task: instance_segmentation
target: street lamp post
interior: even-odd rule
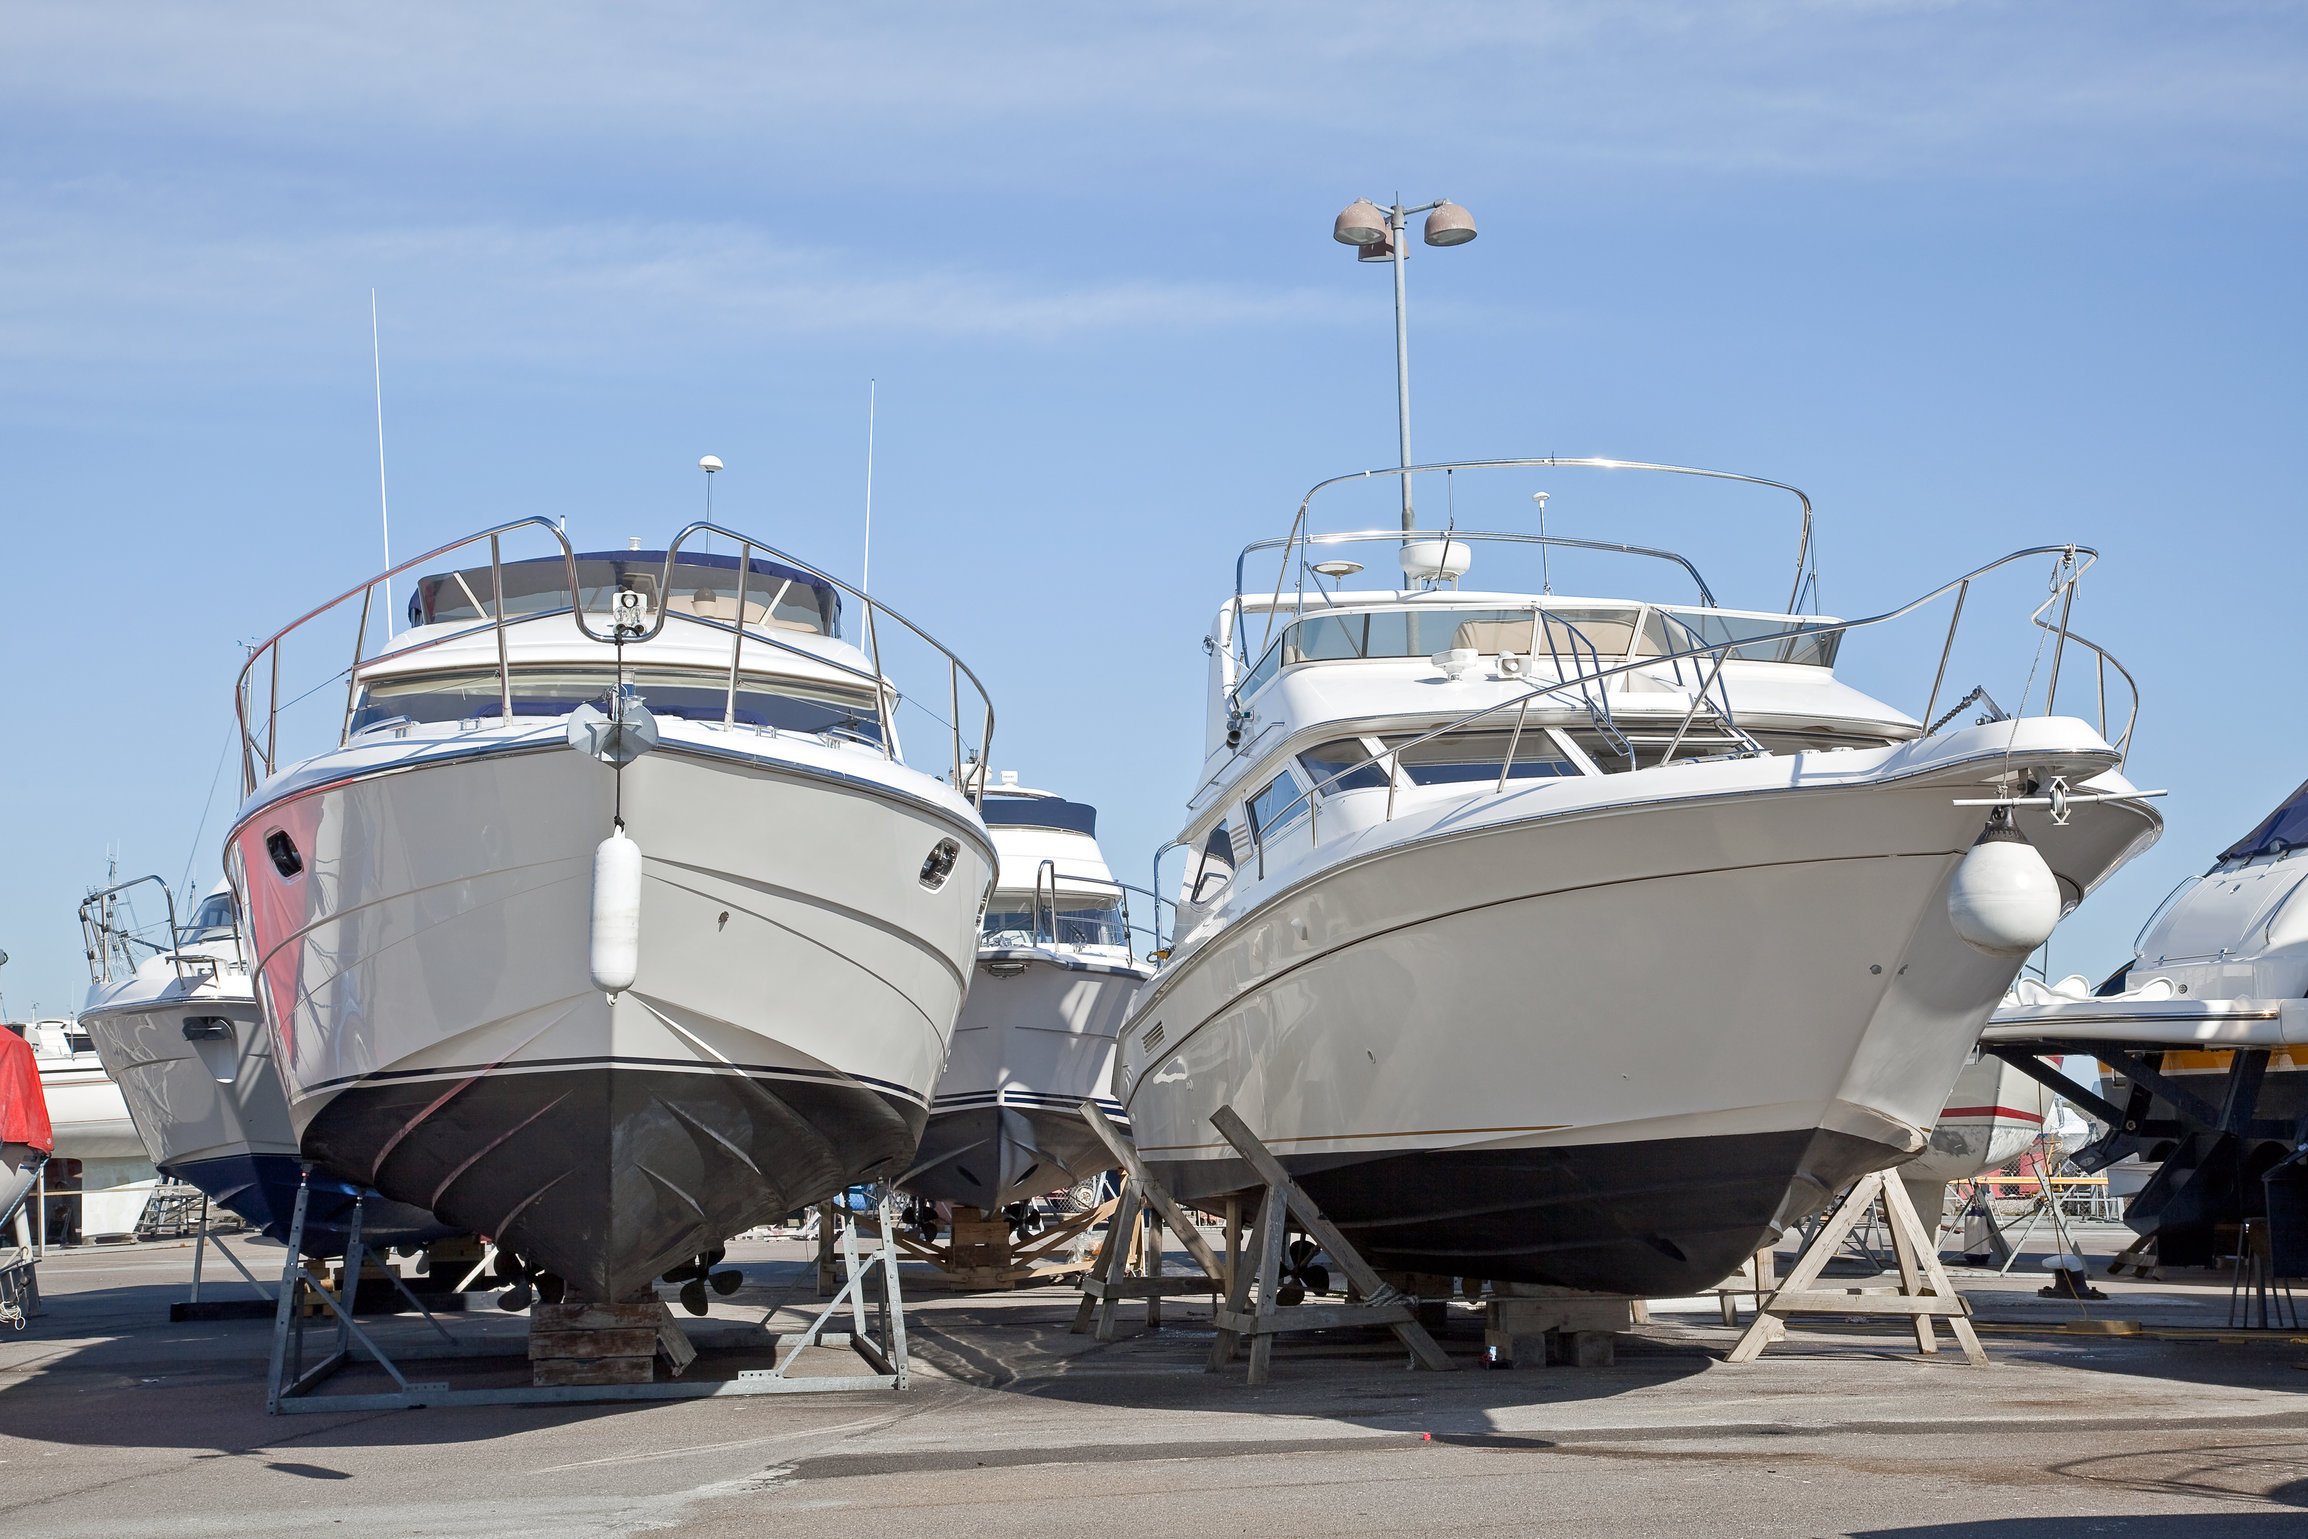
[[[1405,275],[1407,220],[1412,214],[1428,213],[1422,237],[1429,246],[1446,247],[1464,244],[1476,238],[1477,230],[1467,210],[1445,198],[1411,208],[1398,204],[1383,207],[1361,198],[1341,212],[1334,224],[1334,240],[1357,248],[1358,261],[1391,261],[1393,271],[1397,353],[1398,418],[1400,465],[1411,465],[1408,361],[1407,354],[1407,301]],[[1411,481],[1407,474],[1401,476],[1402,525],[1407,532],[1415,527]]]

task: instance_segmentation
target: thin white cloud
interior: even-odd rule
[[[2296,3],[2165,5],[2142,0],[1764,0],[1719,4],[1578,0],[1393,4],[1230,3],[1119,8],[1030,3],[773,8],[747,4],[246,5],[91,7],[68,0],[18,0],[0,67],[0,95],[45,118],[169,117],[205,141],[295,135],[276,150],[358,154],[364,138],[455,140],[481,156],[582,141],[610,161],[684,144],[706,159],[839,160],[860,185],[949,175],[964,162],[978,181],[1026,180],[1070,164],[1164,159],[1200,174],[1237,175],[1248,156],[1293,166],[1483,155],[1495,168],[1595,164],[1847,175],[1957,168],[2011,173],[2194,164],[2265,172],[2298,154],[2308,123],[2308,33]]]
[[[1339,302],[1324,292],[1126,278],[1037,284],[967,269],[879,270],[842,251],[792,249],[738,225],[492,225],[299,236],[194,237],[173,229],[27,220],[0,234],[0,356],[80,365],[131,356],[148,361],[195,352],[228,371],[237,357],[278,368],[304,351],[300,340],[374,283],[387,292],[403,346],[431,357],[513,365],[747,346],[781,336],[842,333],[1043,341],[1152,328],[1284,326],[1334,318]]]

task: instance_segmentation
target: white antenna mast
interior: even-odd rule
[[[380,508],[385,566],[389,572],[392,565],[390,552],[389,507],[386,491],[385,446],[381,389],[381,349],[378,332],[376,291],[372,287],[372,354],[375,389],[376,419],[379,458]],[[386,611],[385,616],[385,631],[388,638],[394,633],[394,612],[391,580],[388,576],[385,582]]]
[[[869,378],[869,408],[865,487],[865,535],[860,587],[861,591],[870,592],[870,548],[876,390],[876,381]]]

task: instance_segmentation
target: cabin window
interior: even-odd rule
[[[1055,914],[1046,892],[1039,904],[1032,893],[997,893],[981,925],[981,943],[990,946],[1024,947],[1050,943],[1071,947],[1127,948],[1128,938],[1119,895],[1059,893],[1055,901]]]
[[[1325,794],[1354,789],[1384,789],[1388,783],[1388,774],[1381,764],[1361,764],[1375,751],[1359,737],[1339,739],[1301,752],[1297,758],[1315,786]]]
[[[1231,879],[1235,868],[1235,853],[1229,825],[1223,821],[1212,829],[1203,841],[1186,893],[1186,902],[1199,905],[1212,901]]]
[[[1263,842],[1308,813],[1310,805],[1307,794],[1301,791],[1289,771],[1284,771],[1248,801],[1247,810],[1254,837]]]
[[[1525,728],[1518,736],[1510,729],[1454,732],[1416,743],[1407,735],[1385,740],[1389,748],[1398,748],[1397,758],[1405,775],[1416,785],[1427,786],[1497,781],[1512,746],[1513,756],[1506,773],[1509,780],[1578,776],[1582,772],[1546,729]]]
[[[811,733],[827,733],[878,746],[881,728],[870,691],[741,674],[735,702],[735,721],[742,725]],[[395,720],[423,724],[500,716],[499,676],[493,671],[465,671],[379,680],[365,689],[351,723],[354,733]],[[514,716],[563,717],[585,703],[600,701],[616,684],[613,668],[515,668],[511,678]],[[700,672],[629,670],[626,677],[657,716],[719,722],[728,704],[726,678]]]
[[[183,929],[182,944],[232,939],[236,932],[236,911],[233,896],[229,891],[219,891],[206,896],[195,909]]]

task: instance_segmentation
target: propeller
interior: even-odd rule
[[[1313,1259],[1320,1253],[1319,1244],[1302,1237],[1289,1245],[1283,1259],[1282,1277],[1276,1290],[1275,1301],[1278,1306],[1288,1307],[1300,1304],[1309,1292],[1328,1292],[1330,1282],[1327,1267]]]
[[[732,1295],[743,1285],[744,1273],[736,1268],[714,1270],[726,1256],[726,1246],[717,1245],[689,1261],[660,1275],[662,1282],[681,1284],[678,1297],[684,1308],[693,1315],[702,1316],[708,1313],[707,1288],[722,1296]]]
[[[536,1292],[526,1265],[516,1253],[501,1246],[497,1252],[492,1274],[495,1281],[509,1286],[496,1302],[503,1311],[518,1313],[530,1308]]]

